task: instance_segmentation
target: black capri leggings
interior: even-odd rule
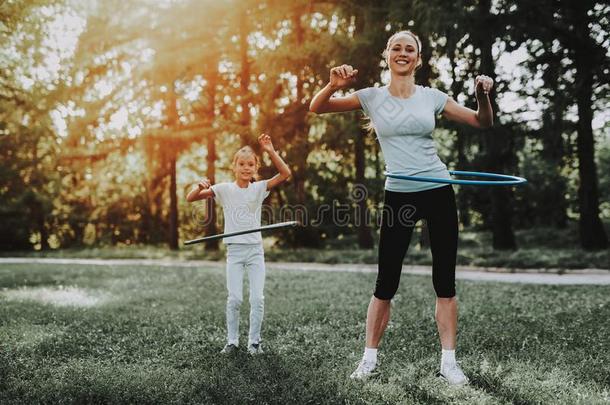
[[[377,299],[388,300],[392,299],[398,289],[403,261],[417,221],[423,217],[427,222],[433,259],[433,284],[437,297],[449,298],[455,296],[455,270],[457,250],[458,230],[457,211],[453,187],[449,185],[418,192],[399,192],[385,191],[381,225],[378,262],[378,273],[374,295]]]

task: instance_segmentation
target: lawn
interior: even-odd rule
[[[266,316],[263,326],[265,355],[249,357],[242,346],[238,355],[227,357],[219,353],[224,343],[224,278],[222,266],[198,269],[155,266],[0,265],[0,403],[233,403],[323,404],[414,403],[431,404],[440,403],[557,403],[574,404],[608,403],[610,374],[608,286],[551,286],[465,282],[458,282],[461,309],[458,357],[471,380],[470,387],[450,387],[437,377],[439,351],[433,317],[433,291],[429,277],[404,276],[393,306],[393,317],[380,352],[380,376],[363,384],[348,380],[362,352],[365,311],[375,276],[371,274],[269,270],[266,288]],[[246,338],[247,298],[242,309],[242,339]]]

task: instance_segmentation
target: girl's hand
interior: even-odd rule
[[[337,89],[341,89],[347,87],[352,84],[356,82],[356,77],[358,70],[349,65],[344,64],[340,66],[331,68],[330,73],[330,79],[329,83],[332,88]]]
[[[491,90],[492,90],[494,83],[493,79],[485,75],[480,75],[475,78],[475,93],[477,97],[483,95],[488,95]]]
[[[270,153],[274,151],[274,148],[270,136],[266,134],[262,134],[258,137],[258,141],[262,149],[267,152]]]
[[[207,178],[203,178],[197,185],[199,190],[200,191],[208,189],[211,187],[211,184]]]

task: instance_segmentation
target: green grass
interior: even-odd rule
[[[435,376],[440,358],[435,329],[431,281],[428,277],[404,276],[393,306],[393,316],[380,352],[380,377],[361,385],[348,379],[362,352],[365,310],[374,281],[374,274],[305,272],[269,270],[266,287],[266,316],[263,327],[266,354],[251,359],[243,350],[229,358],[218,354],[224,343],[224,305],[226,297],[222,268],[176,268],[153,266],[22,265],[0,266],[0,403],[265,403],[425,404],[458,403],[541,403],[588,404],[609,402],[610,360],[607,327],[609,286],[552,286],[458,282],[461,309],[458,357],[473,383],[467,387],[449,387]],[[98,304],[86,307],[53,305],[44,302],[9,299],[14,293],[24,294],[32,291],[79,292],[99,299]],[[242,307],[242,340],[246,334],[248,299]]]

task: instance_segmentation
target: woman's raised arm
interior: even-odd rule
[[[459,104],[452,98],[448,100],[443,111],[443,115],[448,119],[457,122],[466,124],[478,128],[490,128],[493,124],[493,111],[489,97],[489,93],[493,86],[493,80],[486,76],[477,76],[475,80],[475,92],[479,108],[475,111]]]
[[[330,71],[330,79],[327,85],[315,95],[310,104],[309,111],[319,114],[333,112],[340,112],[356,110],[362,108],[358,98],[354,93],[344,97],[331,97],[339,89],[345,88],[356,81],[356,77],[358,70],[349,65],[341,65],[343,66],[333,67]]]

